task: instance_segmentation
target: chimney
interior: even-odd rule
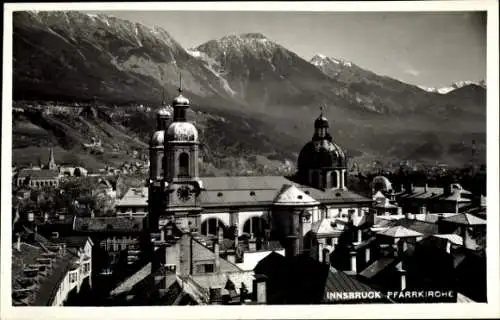
[[[446,251],[449,255],[451,252],[451,242],[449,241],[447,241],[446,246]]]
[[[330,265],[330,252],[327,248],[323,249],[323,257],[324,261],[323,261],[326,265]]]
[[[166,229],[166,237],[171,237],[173,236],[172,225],[167,225],[165,229]]]
[[[219,273],[220,271],[220,246],[218,242],[214,242],[214,271],[215,273]]]
[[[19,253],[21,250],[21,235],[19,234],[17,234],[17,237],[16,248]]]
[[[34,220],[34,214],[33,212],[29,212],[27,216],[29,222],[33,222]]]
[[[365,263],[369,263],[369,262],[371,258],[370,256],[371,250],[369,246],[368,245],[365,249]]]
[[[362,231],[363,230],[359,229],[357,231],[357,243],[362,243],[363,239],[362,241]]]
[[[175,266],[175,271],[177,274],[178,270],[178,267],[180,258],[179,256],[179,252],[180,246],[176,243],[167,243],[165,249],[165,264],[172,268]]]
[[[165,241],[165,231],[162,229],[160,232],[160,241],[163,242]]]
[[[357,273],[357,252],[355,251],[351,251],[350,254],[350,258],[351,272],[358,274]]]
[[[49,219],[49,217],[48,213],[45,213],[44,216],[44,223],[47,223]]]
[[[240,303],[243,305],[247,297],[248,293],[248,291],[245,284],[242,281],[240,289]]]
[[[59,214],[59,220],[62,221],[66,218],[65,217],[64,214]]]
[[[258,276],[254,281],[254,290],[256,297],[256,302],[259,304],[266,304],[267,302],[267,290],[266,277],[264,276]]]
[[[406,289],[406,270],[404,270],[400,262],[397,267],[398,271],[400,275],[400,290],[402,291]]]
[[[223,229],[222,226],[219,226],[218,231],[218,235],[217,233],[218,238],[218,240],[217,238],[219,244],[222,244],[224,237]]]
[[[253,235],[254,234],[251,234],[251,238],[249,240],[249,251],[251,252],[255,252],[257,250],[256,245],[256,240]]]
[[[426,182],[424,186],[424,191],[427,192],[428,190],[428,185]]]

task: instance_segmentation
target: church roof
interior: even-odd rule
[[[317,205],[320,203],[299,189],[295,185],[285,184],[281,189],[274,201],[274,205],[283,206],[312,206]]]
[[[348,190],[332,189],[326,190],[322,190],[298,184],[282,176],[234,176],[230,177],[200,177],[204,188],[200,195],[201,206],[208,208],[212,207],[243,206],[271,206],[284,185],[292,185],[309,197],[319,202],[327,204],[344,203],[363,203],[370,204],[372,200]],[[148,192],[148,188],[142,188],[144,196],[132,198],[126,195],[118,202],[118,206],[125,205],[126,201],[132,201],[127,205],[142,206],[147,206]]]
[[[18,177],[19,178],[29,177],[34,180],[39,179],[54,179],[58,178],[59,174],[60,173],[56,170],[49,170],[43,169],[39,170],[31,169],[24,169],[19,172]]]
[[[457,214],[453,216],[443,219],[443,221],[449,222],[462,225],[486,225],[486,220],[477,217],[471,214],[465,213],[460,213],[462,214]]]

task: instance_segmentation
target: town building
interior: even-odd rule
[[[22,187],[24,186],[32,188],[55,187],[59,186],[59,180],[60,176],[54,157],[53,149],[50,147],[49,156],[49,160],[46,169],[42,168],[38,169],[23,169],[19,171],[15,179],[17,187]]]
[[[14,306],[60,306],[73,304],[79,304],[87,298],[92,286],[92,257],[91,253],[93,244],[89,237],[79,238],[71,238],[46,239],[35,230],[24,227],[22,232],[17,232],[13,240],[12,259],[12,300]]]

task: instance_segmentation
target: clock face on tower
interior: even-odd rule
[[[191,195],[190,188],[187,186],[181,186],[181,187],[177,189],[177,194],[178,198],[182,201],[187,201],[190,199]]]

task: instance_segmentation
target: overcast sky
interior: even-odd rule
[[[466,80],[478,81],[486,78],[486,14],[470,12],[435,12],[431,13],[413,12],[394,12],[390,13],[376,12],[263,12],[193,11],[112,11],[100,12],[151,26],[158,26],[165,29],[186,48],[191,48],[210,40],[234,33],[260,32],[272,40],[295,52],[308,61],[316,53],[345,59],[378,73],[390,76],[412,84],[428,86],[445,86],[455,81]]]

